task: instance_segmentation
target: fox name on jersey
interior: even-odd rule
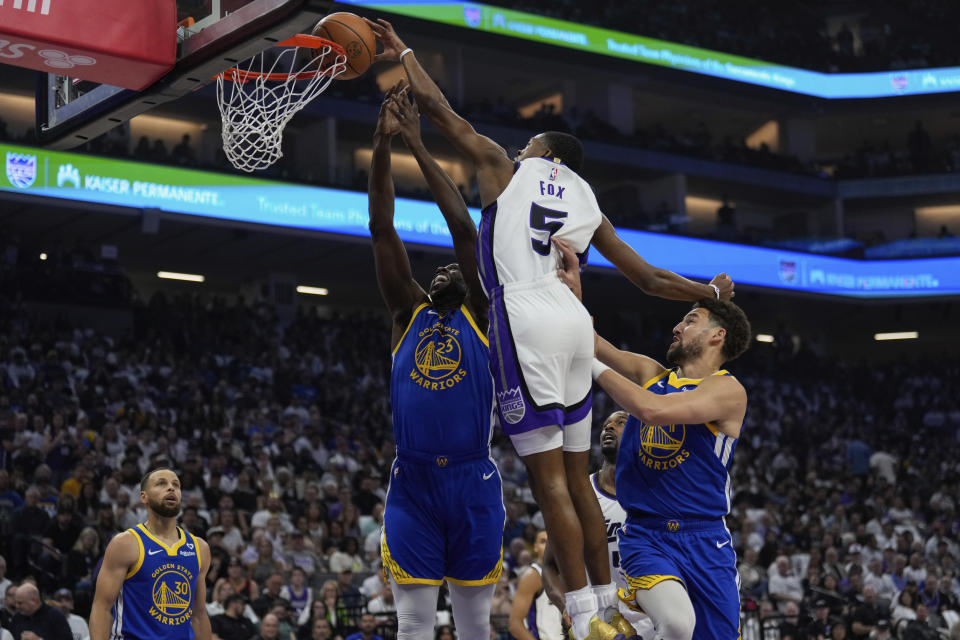
[[[584,262],[589,245],[602,219],[593,189],[579,175],[560,161],[543,158],[528,158],[516,164],[514,176],[497,200],[486,207],[482,212],[477,249],[481,280],[488,295],[497,286],[518,282],[528,282],[554,272],[560,262],[558,251],[551,241],[554,236],[567,242]]]

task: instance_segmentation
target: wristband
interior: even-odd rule
[[[594,358],[591,370],[592,378],[596,381],[602,373],[610,369],[609,367],[598,360],[599,359]]]
[[[718,286],[714,284],[710,283],[707,285],[710,286],[714,291],[718,300],[720,299],[720,292]]]
[[[401,52],[398,58],[401,62],[405,54],[411,53],[413,52],[412,48],[408,47]]]

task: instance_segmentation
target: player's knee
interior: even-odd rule
[[[691,640],[693,636],[695,625],[695,615],[692,611],[686,612],[674,610],[666,613],[657,620],[657,637],[666,640]]]
[[[418,638],[425,637],[420,635],[427,630],[432,630],[435,622],[435,611],[413,610],[398,611],[397,616],[399,638]]]

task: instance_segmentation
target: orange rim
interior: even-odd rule
[[[241,70],[235,67],[225,70],[221,75],[225,80],[242,83],[260,78],[273,82],[283,82],[291,79],[300,80],[310,79],[319,75],[329,75],[339,68],[345,68],[346,63],[334,64],[327,68],[310,71],[303,71],[295,74],[291,73],[267,73]],[[322,47],[329,48],[331,52],[346,58],[346,52],[342,46],[330,40],[316,36],[304,34],[296,34],[290,38],[274,45],[280,47],[301,47],[317,49]]]

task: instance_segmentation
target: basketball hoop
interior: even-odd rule
[[[234,167],[248,173],[269,167],[283,156],[281,148],[283,130],[293,116],[327,88],[332,80],[345,70],[347,57],[343,47],[329,40],[315,36],[300,34],[279,43],[271,52],[258,54],[240,66],[232,68],[217,76],[217,98],[222,120],[222,138],[225,155]],[[332,62],[328,62],[328,56],[336,56]],[[225,86],[226,81],[230,83],[229,91]]]

